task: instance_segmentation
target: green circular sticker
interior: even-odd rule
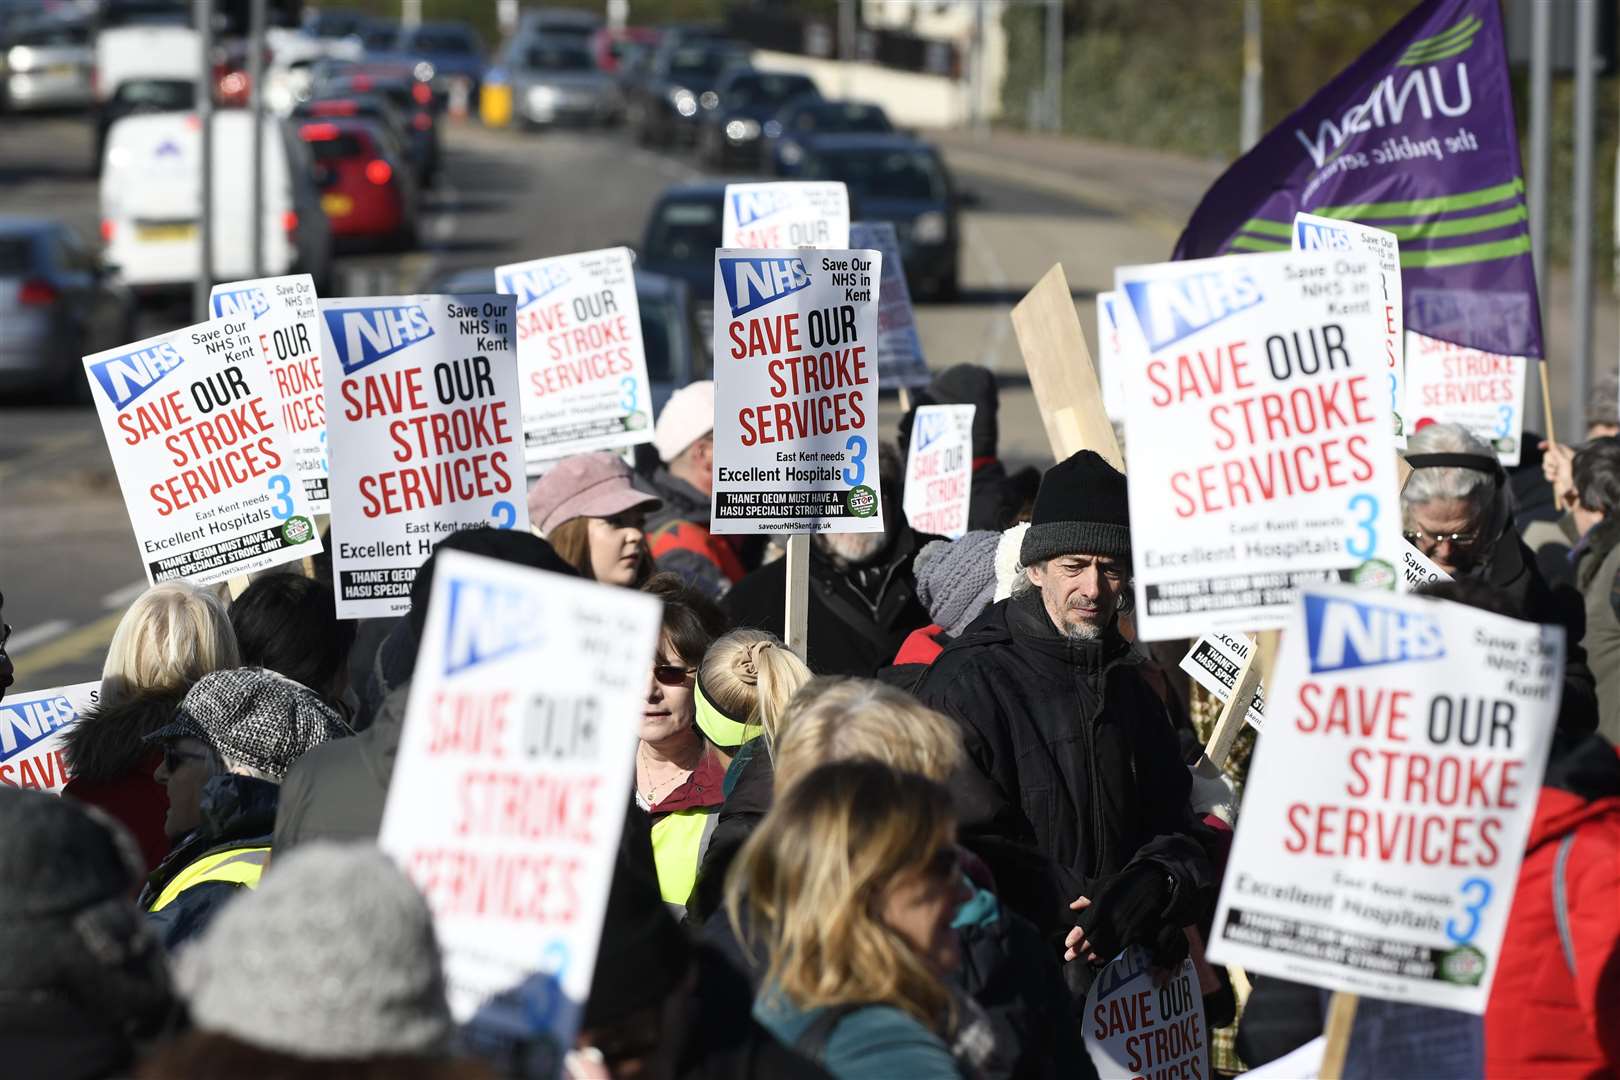
[[[307,542],[313,538],[315,534],[313,523],[307,518],[300,516],[293,516],[282,525],[282,535],[285,542],[289,545],[294,546]]]
[[[878,500],[875,492],[870,486],[858,485],[848,491],[846,498],[846,503],[849,514],[855,517],[862,518],[870,517],[876,514],[878,509]]]
[[[1478,986],[1486,969],[1486,958],[1483,952],[1471,945],[1462,945],[1442,955],[1439,962],[1439,974],[1442,979],[1458,985]]]
[[[637,431],[645,429],[649,426],[649,416],[645,413],[637,412],[627,416],[624,422],[627,430]]]
[[[1351,572],[1351,582],[1360,588],[1367,588],[1393,590],[1396,584],[1396,572],[1394,566],[1387,561],[1376,559],[1369,559]]]

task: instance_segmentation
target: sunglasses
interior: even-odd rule
[[[1454,547],[1471,547],[1477,542],[1481,534],[1477,531],[1462,533],[1430,533],[1420,529],[1403,532],[1405,539],[1415,547],[1437,547],[1443,542],[1448,542]]]
[[[163,763],[166,770],[171,774],[177,771],[185,762],[194,760],[199,761],[207,760],[207,754],[183,751],[170,746],[163,751]]]
[[[660,685],[672,687],[683,685],[690,676],[696,672],[697,668],[668,664],[655,664],[652,669],[653,677]]]

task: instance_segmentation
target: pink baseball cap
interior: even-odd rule
[[[557,526],[579,517],[607,518],[637,507],[650,511],[662,506],[660,499],[634,487],[630,468],[618,457],[606,451],[566,457],[536,481],[527,494],[530,518],[543,535],[549,535]]]

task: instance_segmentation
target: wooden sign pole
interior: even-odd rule
[[[1063,268],[1059,263],[1046,273],[1011,312],[1011,319],[1055,458],[1061,462],[1083,448],[1093,450],[1123,472],[1125,464],[1112,425],[1103,407],[1101,389]]]
[[[1331,996],[1325,1034],[1326,1042],[1322,1064],[1318,1075],[1321,1080],[1341,1080],[1359,1003],[1359,995],[1336,990]]]
[[[784,607],[784,643],[802,661],[807,662],[808,571],[810,535],[796,532],[788,537],[785,556],[786,584]]]

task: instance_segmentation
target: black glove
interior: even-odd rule
[[[1107,880],[1091,899],[1090,906],[1079,912],[1076,921],[1101,963],[1106,964],[1127,945],[1138,943],[1154,950],[1165,929],[1162,912],[1174,893],[1169,873],[1161,866],[1151,863],[1143,863],[1127,869]],[[1185,940],[1180,927],[1169,927],[1182,941],[1182,957],[1186,955]]]

